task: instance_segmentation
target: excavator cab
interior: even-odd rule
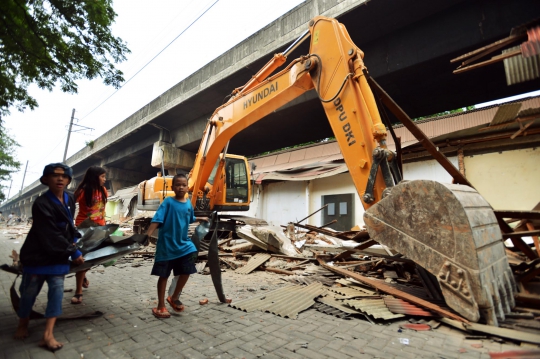
[[[202,212],[210,211],[210,207],[215,211],[249,211],[251,187],[251,178],[246,157],[229,154],[225,154],[225,161],[222,161],[223,156],[217,161],[207,181],[206,192],[199,191],[199,195],[196,202],[196,210]],[[214,203],[211,202],[214,198]]]

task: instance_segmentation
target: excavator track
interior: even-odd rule
[[[466,185],[446,184],[425,180],[404,181],[392,188],[388,195],[365,212],[364,219],[371,238],[380,243],[392,248],[411,259],[431,273],[436,276],[447,304],[458,313],[470,320],[476,322],[483,318],[488,324],[498,326],[498,320],[504,320],[505,313],[509,313],[514,306],[515,282],[506,255],[501,232],[492,208],[486,200],[474,189]]]

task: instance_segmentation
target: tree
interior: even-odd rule
[[[473,105],[471,106],[467,106],[464,108],[460,108],[452,110],[445,111],[428,116],[424,116],[412,119],[414,120],[412,121],[417,121],[425,119],[430,118],[438,117],[451,114],[474,110],[475,106]]]
[[[113,36],[110,28],[117,14],[112,9],[112,0],[0,0],[0,116],[9,114],[9,108],[15,106],[20,112],[28,108],[33,109],[38,106],[37,101],[27,93],[28,85],[34,83],[43,89],[52,90],[58,82],[62,91],[70,93],[77,93],[77,79],[102,77],[105,84],[118,88],[123,81],[123,73],[113,65],[124,61],[126,54],[130,52],[122,40]]]
[[[1,130],[0,133],[0,182],[9,180],[11,173],[18,171],[20,167],[20,162],[16,161],[13,156],[15,148],[19,146],[15,141],[8,136],[5,130]],[[3,190],[4,186],[0,186],[0,202],[2,202],[6,199]]]

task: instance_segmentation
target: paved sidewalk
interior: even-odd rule
[[[196,274],[191,277],[181,298],[187,309],[179,315],[171,311],[172,318],[160,321],[152,316],[151,309],[156,303],[156,278],[150,276],[151,262],[137,262],[138,268],[130,265],[99,268],[88,273],[91,287],[84,292],[83,305],[74,306],[69,304],[73,292],[64,294],[64,314],[84,313],[98,310],[105,313],[101,318],[90,320],[57,321],[55,337],[66,345],[54,354],[36,346],[44,328],[44,320],[31,321],[30,337],[21,342],[12,339],[18,320],[10,305],[9,290],[15,276],[0,270],[0,358],[75,358],[93,359],[98,358],[300,358],[489,358],[488,351],[499,351],[520,348],[514,345],[502,344],[488,340],[467,340],[462,332],[442,326],[436,330],[427,332],[400,331],[398,321],[388,325],[374,325],[360,319],[344,320],[329,316],[312,309],[302,312],[296,320],[281,318],[268,313],[256,312],[246,313],[218,303],[210,276]],[[227,271],[223,274],[225,293],[234,300],[244,299],[265,290],[272,290],[287,284],[276,274],[256,272],[246,276]],[[0,228],[0,264],[12,262],[8,256],[13,248],[19,251],[23,239],[8,239],[4,228]],[[33,309],[44,313],[46,299],[46,284]],[[65,289],[74,289],[75,281],[74,277],[66,279]],[[200,306],[197,301],[207,297],[210,301],[208,305]]]

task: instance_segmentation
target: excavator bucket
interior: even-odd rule
[[[488,324],[498,326],[498,320],[504,320],[505,314],[510,312],[514,305],[515,282],[507,259],[500,229],[491,206],[476,190],[464,185],[446,184],[425,180],[404,181],[392,188],[389,194],[365,212],[364,217],[368,231],[372,239],[393,249],[413,260],[436,277],[448,305],[467,319],[476,322],[483,318]]]

